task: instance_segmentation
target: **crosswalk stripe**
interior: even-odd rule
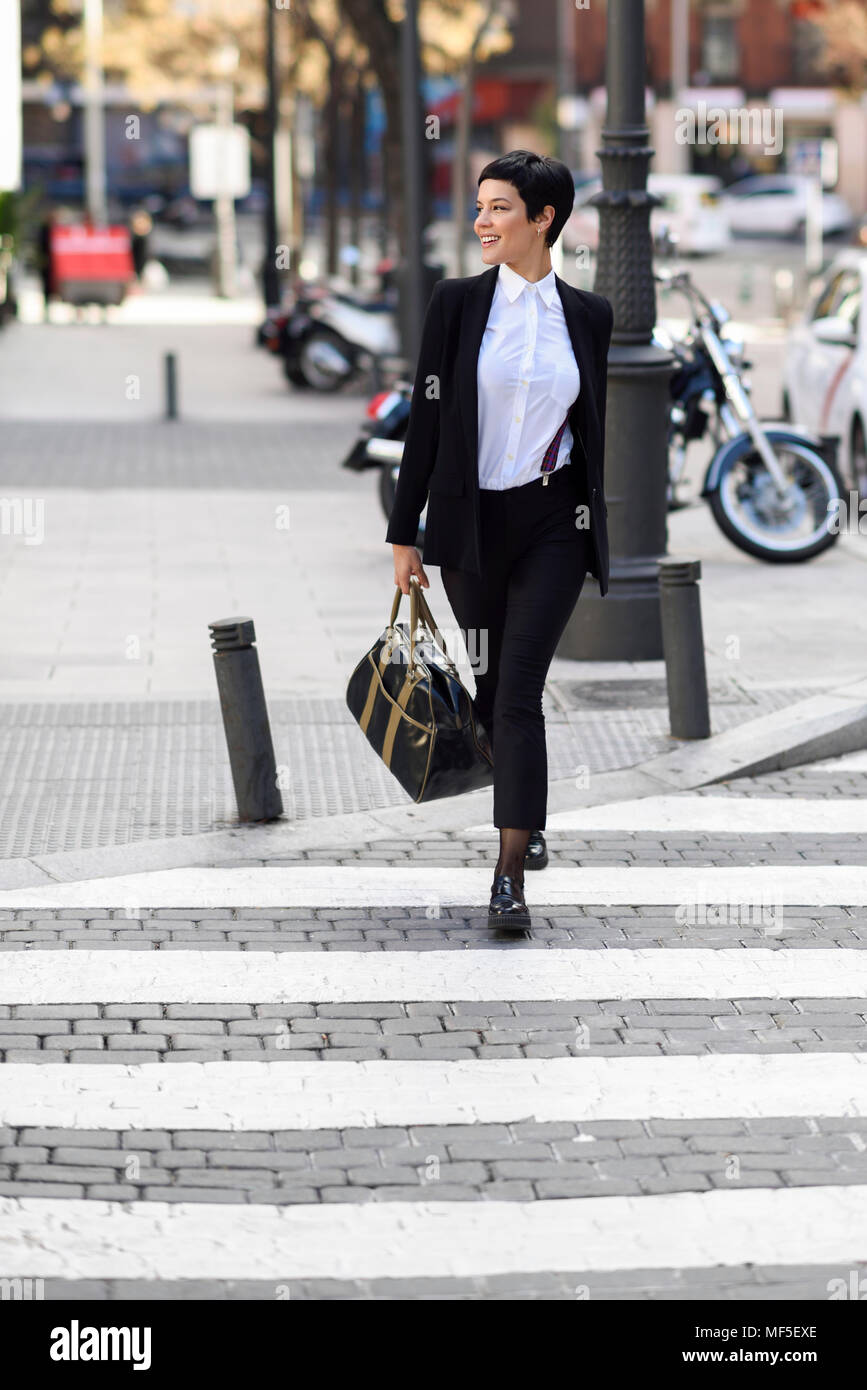
[[[336,1204],[287,1206],[108,1202],[76,1199],[0,1198],[0,1267],[38,1278],[270,1278],[278,1282],[301,1278],[437,1277],[539,1271],[562,1271],[805,1263],[841,1265],[842,1277],[851,1265],[867,1258],[867,1186],[740,1190],[528,1202],[509,1201]]]
[[[867,748],[834,758],[811,763],[803,769],[809,773],[818,772],[833,772],[854,773],[867,772]]]
[[[193,1129],[233,1131],[423,1125],[602,1120],[867,1115],[867,1055],[860,1053],[810,1053],[632,1057],[597,1056],[561,1058],[345,1062],[234,1062],[112,1065],[62,1064],[7,1064],[0,1069],[0,1125],[114,1130]]]
[[[621,830],[627,832],[669,831],[687,834],[725,832],[744,834],[867,834],[867,799],[720,796],[668,796],[662,795],[549,814],[546,827],[549,832]],[[470,826],[466,834],[498,833],[488,826]]]
[[[474,904],[486,911],[491,885],[492,865],[475,868],[431,866],[308,866],[269,868],[178,868],[0,892],[0,909],[66,907],[124,909],[133,917],[140,909],[213,907],[246,908],[419,906],[432,911],[441,906]],[[762,903],[786,905],[867,905],[867,866],[809,865],[704,866],[548,868],[526,888],[531,908],[567,904],[679,904],[688,901]]]
[[[347,1003],[390,1001],[697,999],[860,997],[867,991],[867,952],[845,948],[819,949],[622,949],[598,950],[517,948],[503,951],[291,952],[215,952],[57,951],[12,953],[4,960],[0,986],[0,1002],[11,1004],[100,1003],[273,1003],[292,1001]]]

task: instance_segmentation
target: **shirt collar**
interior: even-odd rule
[[[536,290],[548,308],[557,290],[555,274],[553,267],[543,279],[537,282],[530,282],[516,272],[504,262],[499,265],[499,280],[510,303],[514,302],[525,289],[530,288]]]

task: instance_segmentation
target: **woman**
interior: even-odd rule
[[[415,541],[420,513],[428,497],[424,561],[440,565],[442,582],[473,662],[478,715],[490,737],[494,758],[494,822],[501,837],[489,908],[489,924],[525,927],[531,923],[523,888],[524,869],[545,867],[547,764],[542,695],[549,666],[588,572],[597,577],[602,595],[608,586],[608,550],[603,482],[604,427],[608,350],[614,313],[607,298],[570,287],[553,272],[550,252],[574,205],[574,182],[566,165],[521,149],[489,163],[480,175],[475,230],[487,272],[436,284],[425,319],[403,459],[386,539],[393,544],[395,581],[406,594],[412,579],[430,587]]]

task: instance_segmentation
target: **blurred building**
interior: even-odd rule
[[[688,30],[676,36],[689,84],[672,98],[672,12],[677,0],[646,0],[648,111],[655,172],[717,172],[727,183],[750,172],[776,172],[792,166],[794,153],[801,143],[830,138],[837,142],[839,165],[839,191],[855,210],[867,210],[867,96],[846,96],[833,86],[819,64],[821,40],[805,0],[690,0]],[[495,152],[525,144],[557,153],[555,124],[558,0],[516,0],[513,49],[481,66],[477,80],[474,147]],[[605,0],[591,0],[587,8],[573,8],[574,93],[577,97],[574,168],[594,169],[605,110],[605,54],[607,17]],[[766,154],[763,145],[678,144],[674,135],[676,114],[686,106],[697,110],[702,102],[709,107],[781,110],[785,142],[779,156]]]
[[[809,17],[816,0],[688,0],[646,0],[647,106],[655,171],[718,173],[726,183],[747,173],[791,169],[806,145],[826,138],[836,142],[839,170],[837,188],[856,212],[867,210],[867,97],[845,95],[830,82],[819,64],[820,35]],[[566,49],[571,77],[560,84],[574,123],[564,154],[573,169],[597,170],[605,103],[606,0],[512,0],[512,48],[478,67],[474,86],[472,161],[474,173],[503,149],[525,146],[558,153],[558,64],[563,15],[572,20]],[[181,105],[142,112],[139,138],[129,141],[124,123],[131,106],[122,88],[106,89],[106,128],[109,183],[114,199],[131,205],[159,195],[174,197],[186,188],[186,141],[191,117]],[[23,135],[26,186],[42,185],[51,201],[80,202],[82,191],[81,93],[77,83],[58,82],[46,87],[31,80],[24,83]],[[677,143],[675,130],[679,112],[702,108],[782,112],[784,140],[780,154],[770,153],[760,144]],[[442,135],[431,150],[432,191],[439,217],[449,213],[454,129],[460,97],[455,80],[430,77],[425,87],[426,107],[440,118]],[[375,206],[381,190],[382,106],[378,92],[368,92],[364,120],[365,206]],[[52,17],[49,0],[22,0],[22,45],[36,44]],[[672,16],[687,9],[689,23],[677,26],[675,51],[687,76],[685,89],[672,95]],[[339,160],[339,197],[345,198],[350,154],[345,149]],[[310,190],[311,208],[317,210],[322,194],[317,182]],[[238,113],[255,131],[256,113]]]

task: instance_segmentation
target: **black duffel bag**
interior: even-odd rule
[[[477,716],[472,698],[460,680],[416,578],[410,580],[410,626],[396,621],[402,593],[397,587],[387,628],[355,668],[347,686],[346,704],[375,751],[414,801],[421,802],[470,791],[493,783],[493,762],[490,741]]]

